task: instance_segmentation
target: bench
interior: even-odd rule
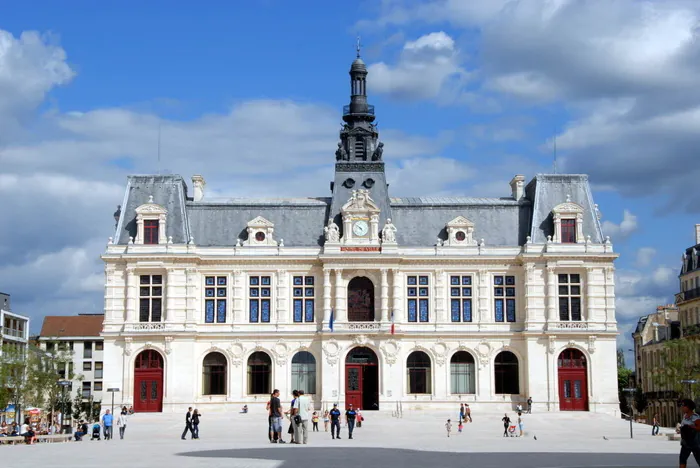
[[[52,435],[36,435],[35,437],[37,442],[44,442],[48,443],[57,442],[66,442],[70,441],[74,437],[70,434],[54,434]],[[0,444],[5,443],[13,444],[20,443],[24,443],[26,439],[22,436],[8,436],[6,437],[0,437]]]
[[[681,437],[680,434],[674,433],[666,433],[665,435],[669,441],[680,441]]]

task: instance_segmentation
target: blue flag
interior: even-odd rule
[[[333,332],[334,314],[334,309],[331,309],[331,312],[329,322],[329,328],[331,332]]]

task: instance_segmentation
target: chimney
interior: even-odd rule
[[[696,244],[700,244],[700,224],[696,224],[695,227],[695,232]]]
[[[204,189],[206,185],[204,178],[200,175],[193,175],[192,180],[194,191],[194,201],[197,202],[202,200],[204,196]]]
[[[517,175],[512,178],[510,185],[512,192],[512,196],[516,201],[521,199],[524,193],[525,179],[524,175]]]

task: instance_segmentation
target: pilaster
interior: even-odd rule
[[[392,269],[393,293],[392,304],[392,310],[394,314],[394,323],[400,323],[404,321],[402,302],[403,275],[401,271],[397,268]]]
[[[138,290],[138,277],[133,266],[128,266],[126,269],[126,314],[125,323],[132,323],[136,321],[136,305]]]
[[[555,322],[558,320],[556,303],[557,293],[557,280],[555,272],[555,265],[546,265],[547,277],[547,322]]]
[[[331,273],[330,269],[324,269],[323,272],[323,322],[322,327],[330,321],[330,317],[332,305],[331,299],[332,295]]]
[[[244,276],[242,270],[234,270],[233,275],[233,298],[232,321],[235,324],[244,322],[244,284],[243,286]]]
[[[343,269],[335,269],[335,284],[336,288],[335,297],[335,315],[334,320],[336,321],[343,322],[347,321],[346,304],[345,291],[345,287],[343,279]]]
[[[278,323],[286,323],[290,322],[288,307],[289,277],[289,273],[285,270],[279,269],[277,272],[276,311],[276,319]]]
[[[200,279],[200,275],[196,268],[191,267],[186,269],[186,314],[185,321],[187,326],[194,326],[197,321],[197,314],[199,302],[197,295],[198,288],[197,283]]]
[[[494,321],[489,315],[490,290],[489,271],[483,268],[478,270],[477,278],[478,284],[477,290],[478,314],[476,318],[479,323],[489,323]]]
[[[438,270],[435,272],[434,291],[434,299],[435,315],[434,320],[438,323],[445,323],[449,320],[446,314],[445,299],[446,294],[445,289],[445,274],[444,270]]]
[[[381,268],[381,292],[380,313],[379,322],[386,322],[388,316],[389,298],[388,272],[386,268]]]

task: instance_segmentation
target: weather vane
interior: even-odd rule
[[[360,36],[358,36],[357,39],[356,49],[357,51],[357,58],[360,58],[361,44],[360,40]]]

